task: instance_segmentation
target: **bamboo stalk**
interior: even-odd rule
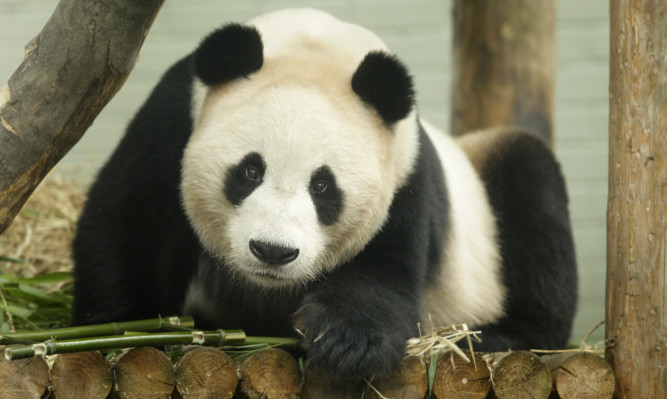
[[[0,345],[4,345],[19,342],[23,343],[27,341],[39,342],[54,339],[69,339],[113,335],[119,335],[129,331],[149,332],[152,331],[166,331],[194,327],[194,321],[192,317],[169,317],[123,322],[118,322],[45,330],[25,332],[3,333],[0,337]]]
[[[216,330],[214,331],[185,331],[150,333],[139,333],[130,335],[98,337],[67,340],[49,340],[37,344],[11,347],[5,348],[4,353],[7,360],[17,359],[39,355],[48,355],[95,350],[103,350],[133,347],[197,344],[202,345],[237,345],[245,343],[245,334],[240,330]]]
[[[225,345],[244,346],[257,346],[261,345],[267,347],[278,347],[288,349],[298,349],[299,345],[299,341],[295,338],[279,337],[245,336],[245,340],[238,344],[234,342],[225,343]]]

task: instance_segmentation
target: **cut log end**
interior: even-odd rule
[[[541,398],[545,399],[549,397],[552,385],[551,374],[548,367],[542,362],[538,356],[530,352],[524,351],[519,351],[503,354],[499,359],[494,360],[493,373],[493,389],[495,394],[498,399],[537,399]]]
[[[299,365],[292,355],[281,349],[272,348],[258,352],[248,357],[240,366],[241,384],[241,394],[250,399],[297,399],[301,393],[302,379]]]
[[[589,352],[577,352],[543,356],[542,359],[551,370],[553,381],[553,391],[557,392],[561,399],[579,398],[584,399],[609,399],[613,397],[615,386],[614,374],[608,362],[599,356]]]
[[[366,384],[363,380],[355,379],[344,379],[338,378],[326,370],[308,363],[305,373],[305,381],[302,392],[301,399],[340,399],[361,398]]]
[[[232,398],[238,383],[238,377],[232,359],[222,351],[212,348],[197,348],[186,353],[176,366],[176,389],[182,399],[215,399]]]
[[[107,361],[100,352],[94,351],[56,355],[51,367],[51,388],[52,394],[55,399],[62,398],[70,398],[83,397],[93,399],[104,399],[108,397],[112,387],[112,378],[111,369]]]
[[[175,376],[172,365],[169,359],[163,352],[151,347],[143,347],[130,350],[118,358],[114,369],[115,375],[115,382],[112,393],[114,398],[131,399],[149,398],[154,399],[169,399],[174,389],[175,383]]]
[[[4,357],[0,357],[0,395],[0,399],[40,398],[46,391],[49,379],[48,367],[43,357],[35,357],[10,361],[4,359]]]
[[[371,399],[393,398],[414,399],[420,399],[424,398],[428,389],[428,379],[425,366],[418,357],[410,356],[404,359],[400,368],[387,376],[369,381],[363,397]]]
[[[464,351],[471,361],[469,362],[457,355],[452,353],[440,357],[438,361],[432,391],[434,397],[440,399],[451,398],[474,399],[482,399],[486,398],[491,388],[490,372],[486,362],[481,355],[476,353],[473,360],[473,355],[468,351]]]

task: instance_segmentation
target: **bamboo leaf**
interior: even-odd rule
[[[19,280],[18,283],[31,284],[49,284],[65,282],[69,280],[73,280],[73,274],[70,272],[55,272],[53,273],[45,274],[23,279]]]
[[[428,398],[431,398],[434,381],[437,368],[437,364],[439,359],[445,348],[446,347],[441,347],[438,351],[432,358],[429,365],[428,372]]]
[[[12,304],[8,303],[7,305],[7,309],[12,316],[17,316],[21,317],[28,318],[34,313],[34,309],[31,309],[27,307],[16,304]]]
[[[8,256],[0,255],[0,261],[2,261],[14,263],[19,263],[23,264],[28,262],[25,260]]]
[[[25,294],[31,299],[40,304],[57,304],[62,303],[58,295],[54,295],[50,294],[43,290],[39,288],[26,284],[18,283],[18,289]]]

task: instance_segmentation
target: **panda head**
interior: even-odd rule
[[[358,254],[381,228],[388,215],[393,196],[408,177],[418,150],[417,128],[411,79],[403,65],[387,51],[375,35],[357,26],[343,23],[323,13],[310,10],[292,10],[267,15],[244,25],[227,25],[206,37],[194,54],[195,86],[193,97],[193,115],[195,127],[183,157],[181,190],[185,209],[192,225],[206,250],[239,279],[266,288],[297,288],[321,277]]]

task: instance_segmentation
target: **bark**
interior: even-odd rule
[[[0,92],[0,234],[6,229],[39,182],[82,136],[102,109],[124,83],[136,62],[140,48],[151,25],[164,0],[129,1],[73,0],[61,0],[45,27],[26,47],[23,61]]]
[[[667,398],[667,162],[665,155],[667,146],[667,1],[637,0],[631,2],[610,0],[610,103],[609,132],[609,193],[607,219],[607,269],[606,336],[611,340],[606,353],[617,379],[617,394],[619,398]]]
[[[453,60],[451,134],[461,135],[474,130],[505,126],[518,126],[532,131],[552,142],[553,90],[555,59],[555,28],[556,2],[552,0],[511,0],[507,1],[485,0],[474,1],[456,0],[454,6]]]

